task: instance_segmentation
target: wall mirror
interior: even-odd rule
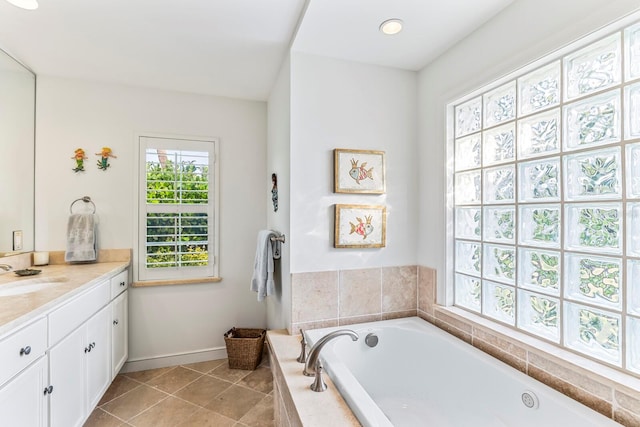
[[[0,252],[0,257],[34,250],[34,215],[35,101],[36,78],[34,73],[25,67],[5,52],[0,49]],[[15,231],[20,231],[22,247],[15,247],[14,236]]]

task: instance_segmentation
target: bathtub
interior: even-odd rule
[[[406,318],[347,326],[360,335],[360,339],[354,343],[349,336],[341,336],[326,344],[320,354],[325,370],[355,415],[363,426],[499,427],[539,427],[543,426],[584,427],[620,426],[619,424],[477,349],[417,317]],[[345,327],[336,327],[305,331],[310,346],[327,333]],[[379,343],[373,348],[364,343],[368,333],[376,333]]]

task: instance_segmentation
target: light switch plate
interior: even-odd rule
[[[13,231],[13,250],[16,251],[22,250],[23,246],[23,234],[22,230],[15,230],[17,231]]]

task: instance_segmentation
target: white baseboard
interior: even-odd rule
[[[133,372],[159,368],[206,361],[223,359],[227,358],[226,346],[218,348],[208,349],[187,353],[179,353],[166,355],[156,356],[148,358],[130,359],[123,365],[120,373]]]

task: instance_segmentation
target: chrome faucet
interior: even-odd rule
[[[353,341],[357,341],[359,337],[357,333],[349,329],[341,329],[329,333],[318,340],[312,347],[307,357],[303,374],[309,376],[315,376],[315,380],[311,387],[312,390],[318,392],[325,391],[327,387],[322,378],[323,366],[319,359],[319,355],[324,345],[333,339],[345,335],[349,335]],[[315,370],[312,374],[311,369]]]
[[[9,271],[10,271],[14,268],[11,265],[7,264],[0,264],[0,269],[1,269],[8,272]]]
[[[300,363],[306,363],[306,341],[305,337],[304,332],[301,328],[300,330],[301,338],[300,345],[301,343],[301,350],[300,354],[296,360]]]

